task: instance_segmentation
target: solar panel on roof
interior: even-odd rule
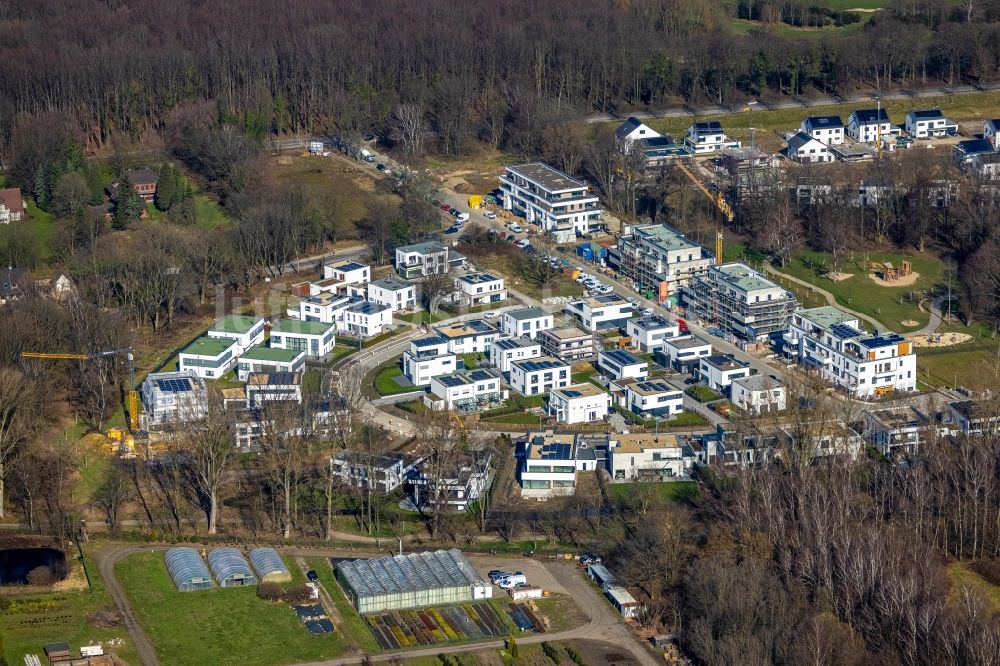
[[[582,394],[579,391],[575,390],[564,390],[563,393],[568,397],[578,397]]]
[[[159,379],[155,381],[160,391],[168,393],[175,393],[188,392],[192,390],[190,380],[186,378],[182,379]]]
[[[860,332],[855,328],[845,324],[840,323],[838,324],[834,324],[830,329],[833,334],[839,338],[848,338],[857,336]]]

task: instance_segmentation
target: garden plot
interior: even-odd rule
[[[396,649],[499,637],[508,633],[504,623],[486,602],[460,606],[415,610],[394,611],[367,616],[366,620],[378,642],[384,649]]]

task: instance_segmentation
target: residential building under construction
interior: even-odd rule
[[[670,297],[676,295],[679,289],[689,284],[692,278],[705,274],[714,261],[714,255],[707,249],[686,237],[678,231],[666,225],[645,225],[632,228],[631,232],[620,239],[618,247],[609,252],[608,263],[620,273],[633,280],[639,289],[657,292],[658,300],[665,301]]]
[[[788,329],[788,319],[798,306],[794,295],[742,263],[729,263],[711,267],[704,275],[696,276],[681,292],[688,319],[695,317],[714,324],[726,331],[750,341],[764,341],[772,334]]]

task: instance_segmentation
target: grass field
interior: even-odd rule
[[[0,610],[0,634],[3,640],[3,656],[8,664],[23,664],[23,654],[35,654],[44,660],[42,649],[44,644],[65,639],[76,651],[82,645],[97,641],[104,642],[114,639],[124,641],[123,646],[106,648],[113,651],[130,664],[139,664],[138,658],[124,626],[104,627],[95,626],[89,619],[94,612],[104,609],[114,612],[114,604],[97,572],[96,564],[88,556],[87,563],[93,586],[91,590],[38,595],[5,597],[10,603]]]
[[[397,319],[418,325],[425,324],[434,324],[454,316],[449,313],[438,309],[433,315],[423,310],[415,312],[396,316]]]
[[[865,255],[857,254],[841,259],[840,272],[852,274],[850,278],[835,283],[822,275],[834,267],[833,256],[827,252],[803,251],[797,255],[785,266],[777,268],[782,272],[806,281],[833,294],[839,304],[875,318],[888,328],[901,332],[914,330],[917,326],[903,326],[901,322],[907,320],[917,321],[919,326],[927,324],[929,313],[921,312],[915,301],[910,299],[911,293],[926,292],[943,283],[945,267],[944,263],[936,257],[897,253],[868,253],[868,261],[884,262],[888,261],[898,266],[903,259],[912,261],[913,270],[921,275],[913,285],[902,287],[881,286],[869,278],[865,263]],[[820,297],[811,296],[804,304],[810,307],[826,302]],[[783,286],[790,287],[790,283],[779,280]]]
[[[955,601],[960,587],[970,587],[978,590],[984,594],[991,603],[993,612],[1000,611],[1000,587],[995,586],[962,563],[957,562],[950,565],[947,570],[952,582],[951,599]]]
[[[375,389],[380,395],[384,396],[411,392],[420,389],[407,382],[407,386],[401,386],[395,379],[404,377],[403,373],[398,364],[393,363],[381,369],[376,375],[373,382]]]
[[[610,498],[619,500],[623,499],[647,486],[651,487],[661,499],[682,503],[691,499],[698,494],[698,485],[692,481],[676,481],[678,482],[654,483],[608,483],[607,488]]]
[[[699,385],[695,385],[686,389],[684,392],[699,402],[705,403],[720,399],[722,396],[707,386]]]
[[[307,189],[322,190],[335,198],[341,214],[346,222],[356,222],[367,214],[369,201],[374,197],[374,180],[367,172],[345,172],[345,169],[357,168],[337,157],[328,158],[314,157],[290,157],[288,162],[283,164],[276,161],[273,167],[278,180],[284,182],[286,186],[301,186]]]
[[[819,28],[811,27],[798,27],[783,23],[773,24],[772,28],[775,34],[782,37],[789,37],[812,38],[816,39],[830,37],[840,37],[856,33],[863,28],[866,20],[863,16],[861,21],[843,26],[836,26],[832,25]],[[765,25],[758,21],[743,19],[731,19],[730,24],[732,31],[738,34],[746,34],[757,31],[763,32],[767,29]]]
[[[165,567],[163,551],[133,555],[119,563],[116,572],[130,599],[132,606],[163,664],[178,665],[243,665],[252,663],[274,665],[334,658],[344,653],[344,640],[338,633],[312,636],[289,605],[257,599],[255,587],[220,589],[191,592],[177,592]]]

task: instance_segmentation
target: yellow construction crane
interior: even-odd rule
[[[712,193],[683,163],[677,161],[676,165],[699,190],[709,198],[723,215],[729,223],[735,219],[735,213],[724,197],[721,192]],[[723,261],[723,235],[721,229],[716,233],[715,252],[716,264],[721,264]]]
[[[113,355],[124,354],[127,360],[129,373],[127,399],[127,411],[129,419],[129,426],[133,431],[137,430],[138,422],[138,393],[135,389],[134,356],[134,351],[132,347],[128,348],[88,354],[64,353],[22,352],[21,357],[27,359],[72,360],[86,361]]]

